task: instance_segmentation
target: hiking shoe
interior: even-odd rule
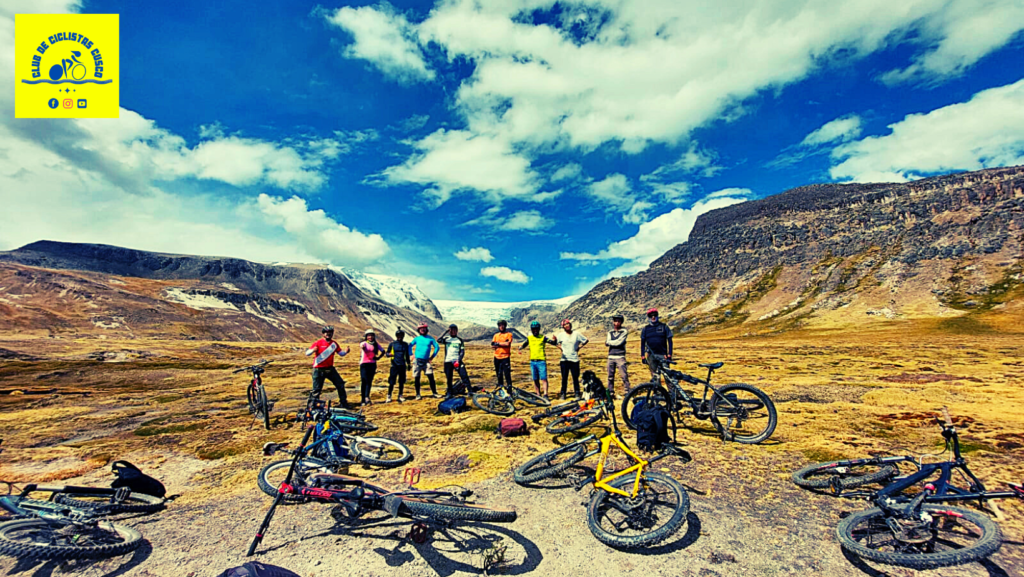
[[[421,395],[417,394],[415,397],[415,400],[420,400],[422,399]]]
[[[431,395],[433,399],[434,398],[441,398],[441,396],[439,394],[435,393]]]
[[[405,401],[405,398],[400,396],[399,398],[398,396],[397,402],[402,403],[406,402]]]
[[[392,402],[392,396],[390,395],[389,394],[386,398],[385,403],[389,403]]]

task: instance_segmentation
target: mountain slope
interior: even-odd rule
[[[239,259],[163,254],[103,245],[41,241],[0,255],[0,330],[42,330],[133,337],[142,335],[220,340],[308,340],[319,335],[319,327],[328,323],[335,325],[340,337],[357,337],[370,325],[382,332],[382,340],[388,340],[398,326],[408,331],[425,321],[438,331],[438,323],[417,311],[397,306],[365,293],[344,275],[327,268],[309,265],[267,265]]]
[[[331,269],[342,273],[367,294],[400,307],[415,310],[433,319],[443,320],[442,313],[431,299],[415,285],[399,278],[383,275],[363,273],[355,270],[339,267]]]
[[[601,325],[611,313],[623,313],[631,323],[644,322],[643,311],[650,306],[659,306],[667,320],[679,331],[741,327],[741,331],[770,331],[802,326],[836,326],[881,319],[972,316],[994,311],[1020,313],[1024,256],[1024,167],[1012,167],[930,178],[904,184],[812,185],[710,212],[699,217],[687,241],[674,247],[638,275],[604,281],[564,311],[566,316],[583,320],[586,325]]]

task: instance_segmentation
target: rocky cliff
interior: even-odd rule
[[[630,324],[644,322],[643,311],[650,306],[659,306],[668,322],[681,332],[747,325],[740,330],[769,331],[797,327],[855,323],[862,319],[885,319],[957,316],[997,310],[1019,310],[1024,258],[1024,167],[1011,167],[930,178],[903,184],[829,184],[800,187],[777,195],[712,211],[699,217],[687,241],[675,246],[638,275],[603,281],[563,313],[586,326],[603,326],[611,314],[621,312]]]
[[[340,336],[357,337],[370,326],[381,332],[382,340],[387,340],[399,326],[408,331],[426,321],[436,333],[441,325],[418,311],[400,307],[365,293],[344,275],[328,268],[310,265],[267,265],[239,259],[163,254],[104,245],[40,241],[10,252],[0,252],[0,329],[98,333],[112,337],[157,336],[222,340],[307,340],[318,335],[321,324],[334,324]]]

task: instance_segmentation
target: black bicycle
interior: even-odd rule
[[[265,388],[263,384],[261,376],[265,371],[265,367],[273,361],[262,360],[254,365],[237,369],[231,372],[234,373],[249,371],[252,373],[252,378],[247,389],[247,398],[249,411],[253,416],[253,423],[257,418],[262,418],[266,430],[270,430],[270,419],[269,414],[275,404],[268,400]]]
[[[411,469],[406,471],[409,486],[407,490],[392,491],[370,484],[359,478],[308,469],[303,466],[303,450],[315,429],[308,428],[298,448],[294,453],[288,473],[276,490],[277,495],[251,542],[246,556],[253,555],[266,534],[277,507],[285,501],[332,503],[339,505],[344,516],[354,519],[370,511],[385,511],[393,517],[399,516],[413,519],[446,522],[455,520],[505,523],[515,521],[517,516],[515,510],[500,510],[467,503],[473,492],[456,486],[453,490],[420,490],[413,487],[419,475],[418,469],[410,476]],[[264,451],[271,455],[275,447],[268,445]]]
[[[970,470],[960,451],[959,436],[947,410],[942,408],[943,420],[936,418],[945,441],[944,454],[951,451],[951,457],[946,461],[924,464],[923,457],[939,455],[876,457],[814,464],[795,472],[791,477],[798,486],[848,498],[867,498],[876,507],[853,514],[841,521],[837,529],[837,535],[842,547],[859,556],[876,562],[918,569],[927,569],[967,563],[986,558],[1001,547],[1001,533],[997,524],[984,514],[942,504],[952,502],[982,501],[1015,497],[1024,499],[1024,486],[1008,482],[1011,491],[988,491],[983,483]],[[881,483],[885,486],[877,491],[846,491],[873,483]],[[951,483],[955,471],[967,487]],[[914,471],[901,474],[900,463],[908,466]]]
[[[661,386],[657,378],[634,388],[624,396],[622,403],[622,418],[629,428],[636,428],[631,419],[633,408],[640,404],[653,403],[661,405],[671,412],[680,412],[689,406],[689,410],[682,415],[691,415],[700,420],[710,420],[724,440],[748,444],[755,444],[767,440],[775,430],[777,423],[777,413],[773,403],[766,393],[749,384],[735,383],[717,387],[711,384],[712,373],[723,366],[722,362],[703,364],[698,365],[708,370],[708,379],[701,379],[670,368],[671,362],[649,353],[647,358],[653,370],[665,380],[665,387]],[[692,396],[680,386],[680,381],[704,387],[702,397]]]
[[[513,386],[509,383],[498,384],[493,391],[483,391],[474,393],[471,398],[474,405],[481,410],[495,415],[508,416],[513,414],[516,410],[515,401],[517,400],[537,406],[550,406],[550,399]]]
[[[15,483],[2,482],[7,488],[7,496],[0,496],[0,509],[12,515],[11,519],[0,523],[0,553],[23,559],[54,560],[99,559],[123,555],[137,548],[142,543],[142,535],[135,529],[106,521],[104,517],[121,513],[148,513],[164,508],[165,500],[152,496],[132,492],[126,488],[113,489],[70,486],[43,486],[28,484],[18,494],[14,494]],[[46,500],[31,497],[36,493],[50,493]]]

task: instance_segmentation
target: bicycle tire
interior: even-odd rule
[[[484,392],[474,393],[471,400],[476,407],[485,412],[497,415],[504,416],[512,415],[515,411],[515,407],[514,402],[510,399],[500,399],[495,397],[492,393]]]
[[[549,399],[526,390],[515,387],[512,387],[513,395],[520,400],[526,403],[537,406],[550,407],[551,403]]]
[[[142,541],[142,535],[136,529],[110,523],[99,523],[108,527],[106,533],[113,533],[122,541],[115,543],[102,543],[94,545],[85,545],[78,543],[71,545],[53,545],[54,540],[66,540],[69,536],[65,534],[56,535],[49,524],[44,520],[33,518],[27,518],[0,523],[0,554],[10,555],[21,559],[61,560],[66,561],[78,559],[99,559],[113,557],[125,554],[139,547]],[[40,539],[48,541],[44,544]]]
[[[518,516],[515,510],[502,510],[479,506],[455,503],[432,499],[402,498],[402,503],[399,509],[399,515],[407,517],[425,517],[430,519],[472,521],[503,523],[514,522]]]
[[[357,461],[367,465],[388,468],[400,466],[412,460],[413,456],[411,450],[401,442],[381,437],[364,437],[353,440],[350,446],[352,454],[356,456]],[[385,459],[380,447],[376,448],[364,441],[389,447],[397,451],[397,455]]]
[[[55,502],[72,507],[87,509],[96,509],[103,508],[107,514],[128,513],[149,513],[161,510],[166,507],[166,501],[162,498],[141,493],[133,492],[121,502],[111,502],[110,496],[77,494],[73,493],[58,493],[53,496]]]
[[[842,489],[853,488],[868,484],[885,481],[897,475],[899,470],[890,463],[858,462],[866,460],[846,460],[824,463],[818,463],[807,466],[793,473],[791,477],[795,484],[805,489],[828,489],[835,487]]]
[[[621,513],[622,511],[613,505],[602,509],[602,504],[618,501],[626,501],[630,499],[615,493],[599,490],[593,496],[588,507],[587,518],[589,529],[599,541],[614,548],[627,549],[650,546],[665,540],[677,531],[685,523],[689,509],[689,497],[684,488],[672,477],[654,472],[646,472],[641,485],[646,498],[652,493],[672,493],[676,502],[670,505],[672,512],[664,523],[649,531],[635,535],[625,536],[605,530],[600,521],[601,512],[615,511]],[[628,491],[636,478],[632,475],[626,475],[613,480],[609,485],[615,488]],[[651,485],[661,485],[660,489],[656,491],[651,489]]]
[[[274,473],[279,473],[283,469],[287,475],[287,470],[291,465],[293,458],[273,462],[263,467],[257,476],[257,484],[264,493],[272,497],[277,497],[280,483],[271,477]],[[328,473],[334,472],[329,464],[323,460],[307,457],[300,460],[300,464],[302,468],[297,474],[304,476],[309,473],[319,472]],[[304,497],[297,495],[285,495],[283,501],[291,503],[305,501]]]
[[[253,384],[251,382],[247,389],[247,398],[248,406],[250,414],[256,415],[258,410],[258,392],[256,386]]]
[[[634,388],[623,397],[621,408],[622,417],[625,424],[631,429],[636,429],[635,425],[632,421],[630,416],[632,406],[634,406],[638,400],[643,399],[647,402],[655,402],[662,405],[671,413],[673,412],[672,407],[670,407],[668,391],[658,384],[652,382],[640,385]]]
[[[555,435],[577,430],[588,427],[598,421],[603,415],[603,410],[599,408],[592,408],[575,415],[559,417],[546,426],[547,432]]]
[[[726,385],[718,389],[719,394],[713,396],[710,405],[710,419],[715,427],[726,438],[742,444],[755,444],[760,443],[768,439],[774,431],[777,425],[777,410],[768,395],[756,387],[740,383]],[[727,400],[726,395],[731,394],[736,396],[737,392],[745,392],[754,396],[756,400],[747,398],[739,400],[743,408],[740,416],[756,414],[762,414],[762,408],[767,421],[761,431],[752,431],[748,434],[736,434],[734,424],[723,424],[719,418],[723,415],[734,416],[737,410]]]
[[[879,533],[891,535],[891,531],[885,522],[885,515],[882,510],[875,508],[855,513],[842,520],[837,527],[837,536],[842,547],[848,551],[863,558],[889,565],[894,565],[916,569],[928,569],[958,565],[973,562],[987,557],[994,553],[1001,547],[1002,541],[1001,531],[996,523],[984,515],[970,510],[939,505],[925,504],[921,509],[930,514],[940,515],[947,510],[959,516],[956,522],[959,526],[963,520],[974,526],[970,531],[980,530],[981,536],[967,546],[935,552],[908,553],[906,545],[902,545],[903,551],[886,551],[863,544],[857,534],[859,527],[866,523],[868,529],[877,528]],[[944,533],[944,539],[933,539],[929,545],[937,543],[947,546],[965,534]]]
[[[270,419],[269,414],[270,406],[265,389],[259,388],[257,392],[258,392],[260,406],[259,407],[259,411],[262,415],[265,430],[270,431]]]
[[[516,483],[521,485],[535,482],[558,474],[584,459],[586,455],[586,444],[573,443],[544,453],[528,461],[514,471],[514,479]],[[565,459],[554,463],[555,457],[565,457]]]

